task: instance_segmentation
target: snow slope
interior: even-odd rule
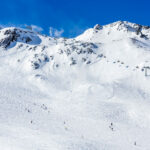
[[[6,28],[0,29],[0,124],[0,150],[150,150],[150,108],[150,73],[148,69],[145,77],[145,70],[150,64],[150,27],[135,24],[128,22],[119,21],[105,26],[96,25],[94,28],[89,29],[79,36],[73,39],[58,38],[58,39],[42,35],[28,30],[17,28]]]

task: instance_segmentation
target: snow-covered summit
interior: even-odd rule
[[[33,44],[39,44],[41,41],[37,34],[28,30],[18,28],[12,27],[8,27],[10,28],[4,28],[0,30],[0,46],[6,48],[8,48],[12,44],[16,42],[19,42]]]
[[[150,27],[148,26],[143,26],[138,24],[132,23],[125,21],[119,21],[103,26],[99,26],[99,28],[96,27],[98,27],[97,25],[92,28],[91,28],[87,30],[82,34],[80,35],[76,38],[77,40],[88,41],[98,42],[99,41],[114,40],[129,37],[138,37],[146,39],[149,39],[150,37]]]

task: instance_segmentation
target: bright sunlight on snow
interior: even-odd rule
[[[19,28],[4,28],[0,29],[0,150],[150,150],[150,53],[150,27],[122,21],[119,21],[105,26],[97,25],[93,28],[87,30],[81,35],[75,38],[54,38],[42,35],[32,31]]]

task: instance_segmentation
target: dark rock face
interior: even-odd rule
[[[16,29],[12,30],[6,30],[4,33],[4,35],[7,35],[7,37],[3,39],[0,40],[0,46],[5,47],[3,48],[7,48],[11,43],[12,42],[14,42],[18,40],[16,39],[20,36],[16,31],[18,30]]]
[[[13,43],[13,38],[12,37],[8,37],[6,38],[1,40],[0,42],[0,46],[5,47],[3,48],[7,48],[10,44],[12,41]]]
[[[72,56],[71,60],[71,64],[69,65],[74,65],[78,63],[76,61]]]
[[[0,39],[0,46],[6,48],[8,48],[9,47],[11,43],[19,41],[24,43],[28,43],[31,42],[33,37],[35,37],[34,33],[32,32],[25,31],[22,29],[23,30],[16,28],[10,28],[12,29],[8,29],[4,31],[3,30],[2,28],[1,33],[2,34],[3,32],[4,37],[5,38]]]
[[[94,26],[95,31],[96,30],[99,30],[103,27],[101,25],[97,24]]]
[[[31,42],[33,40],[29,37],[28,36],[25,40],[26,43]]]
[[[33,65],[34,69],[37,69],[41,66],[36,62],[34,62]]]
[[[143,28],[147,30],[148,29],[150,29],[150,26],[143,26]]]
[[[48,62],[50,61],[51,57],[52,56],[48,57],[47,54],[42,54],[44,53],[40,54],[34,54],[33,59],[33,61],[31,61],[31,65],[33,68],[34,69],[38,69]]]
[[[141,34],[142,26],[140,25],[138,25],[138,28],[136,32],[137,35]]]
[[[137,35],[140,35],[141,39],[142,38],[148,39],[146,35],[142,33],[142,30],[143,26],[142,25],[138,25],[138,28],[136,32]]]

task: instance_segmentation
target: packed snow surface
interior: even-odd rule
[[[46,36],[27,30],[13,27],[0,29],[0,150],[150,150],[150,27],[136,24],[124,21],[119,21],[105,26],[97,25],[93,28],[87,30],[79,36],[71,39],[61,38],[54,38]]]

